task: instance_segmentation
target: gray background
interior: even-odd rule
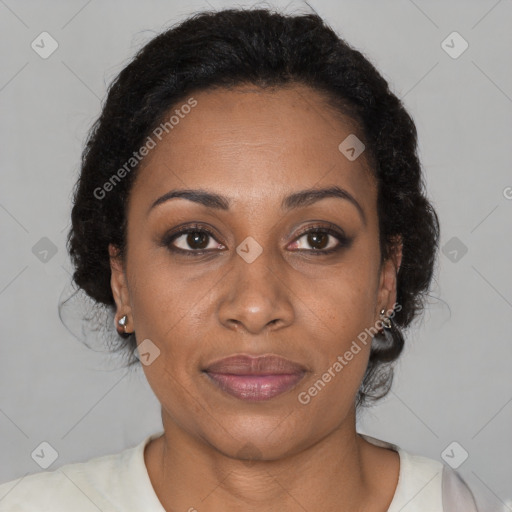
[[[455,441],[470,454],[458,470],[480,499],[501,510],[512,510],[512,273],[509,266],[512,259],[512,143],[511,1],[394,1],[378,2],[311,0],[308,4],[376,65],[416,121],[429,194],[441,220],[441,254],[427,311],[409,332],[390,396],[358,419],[358,431],[398,444],[406,450],[439,460],[446,447]],[[104,355],[87,349],[66,330],[56,313],[59,298],[69,281],[70,264],[65,249],[72,187],[76,178],[86,132],[98,115],[108,84],[143,44],[163,29],[197,10],[254,4],[229,2],[125,1],[0,1],[0,140],[0,221],[2,252],[0,271],[0,482],[41,470],[30,455],[43,440],[49,442],[59,454],[51,468],[124,449],[141,441],[143,437],[161,428],[159,408],[141,370],[129,375],[118,369]],[[43,30],[49,32],[60,46],[48,59],[42,59],[30,46]],[[455,30],[470,44],[457,59],[448,55],[440,43]],[[273,2],[288,12],[311,12],[307,4],[298,2]],[[43,236],[56,245],[56,255],[38,253]],[[463,451],[457,446],[454,453],[458,458]]]

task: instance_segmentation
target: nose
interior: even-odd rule
[[[227,275],[222,285],[223,291],[218,310],[219,320],[224,326],[234,330],[244,330],[252,334],[258,334],[270,329],[275,330],[291,324],[294,318],[293,293],[287,280],[287,272],[282,266],[278,268],[276,260],[272,260],[270,253],[264,250],[256,260],[248,263],[238,255],[234,256],[234,268]]]

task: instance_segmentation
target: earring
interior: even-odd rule
[[[392,327],[390,318],[385,316],[385,308],[381,309],[380,314],[384,329],[391,329],[391,327]]]
[[[127,315],[125,315],[118,320],[118,324],[123,327],[124,332],[126,333],[127,321]]]

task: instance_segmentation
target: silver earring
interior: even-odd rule
[[[380,314],[384,329],[391,329],[391,322],[390,318],[385,316],[385,308],[381,309]]]
[[[123,327],[125,333],[126,333],[127,315],[125,315],[118,320],[118,324]]]

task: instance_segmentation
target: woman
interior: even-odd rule
[[[342,40],[315,15],[285,16],[266,10],[230,10],[198,14],[151,40],[118,76],[87,142],[74,198],[69,249],[75,267],[74,282],[92,298],[115,312],[116,327],[130,354],[135,350],[161,407],[164,431],[148,437],[135,448],[13,481],[0,487],[0,510],[232,511],[286,510],[387,511],[475,511],[473,495],[457,473],[437,461],[408,453],[395,445],[356,432],[356,411],[386,395],[392,383],[392,366],[404,347],[402,332],[420,312],[433,272],[439,237],[438,219],[424,192],[414,122],[371,63]]]

